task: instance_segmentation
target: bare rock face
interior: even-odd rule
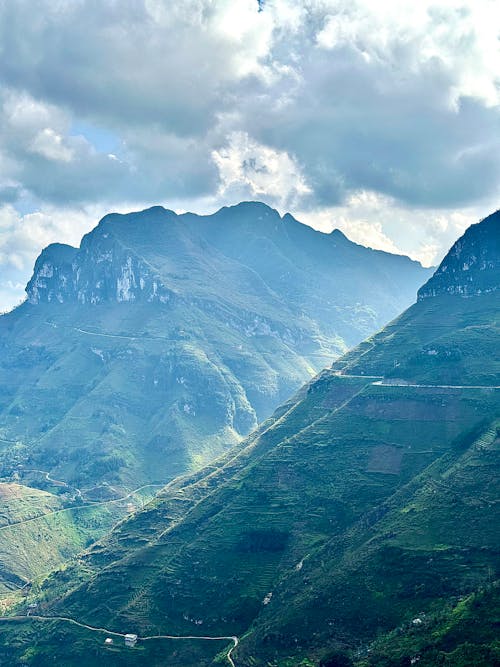
[[[83,304],[96,304],[105,302],[154,301],[165,303],[169,301],[171,294],[163,285],[157,273],[131,249],[124,248],[117,238],[102,225],[84,237],[80,249],[60,244],[53,244],[44,249],[36,262],[33,275],[26,288],[29,302],[33,304],[53,302],[75,302]]]
[[[78,251],[69,245],[59,244],[52,244],[42,251],[35,264],[33,275],[26,288],[29,302],[33,304],[55,301],[62,303],[71,299],[74,293],[73,260]]]
[[[477,224],[471,226],[465,233],[452,247],[434,274],[418,292],[418,300],[445,294],[453,294],[465,297],[472,297],[498,290],[500,286],[500,211],[497,211]]]

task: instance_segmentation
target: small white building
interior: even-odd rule
[[[137,642],[138,638],[138,634],[135,634],[129,633],[125,635],[125,645],[129,647],[134,647]]]
[[[105,645],[112,645],[113,643],[113,639],[111,637],[107,637],[105,640]]]

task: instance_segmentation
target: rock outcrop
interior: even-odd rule
[[[480,222],[470,227],[465,233],[452,247],[434,274],[418,292],[418,300],[445,294],[452,294],[467,297],[472,297],[498,290],[500,286],[500,211],[497,211]]]
[[[162,283],[160,276],[131,249],[125,248],[113,234],[105,231],[103,226],[86,235],[82,241],[80,249],[65,245],[53,244],[44,249],[36,262],[33,275],[26,288],[29,302],[33,304],[55,302],[75,302],[83,304],[95,304],[107,302],[145,301],[167,303],[172,294]]]

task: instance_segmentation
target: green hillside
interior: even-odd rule
[[[110,504],[80,508],[4,531],[0,564],[0,580],[36,578],[81,550],[127,514],[127,505],[137,506],[141,493],[120,504],[115,500],[146,484],[163,485],[177,475],[201,468],[244,437],[317,371],[396,313],[411,297],[430,272],[407,258],[367,249],[352,243],[339,232],[324,235],[259,203],[246,203],[203,217],[187,214],[179,216],[160,207],[133,214],[106,216],[77,248],[54,243],[41,253],[27,288],[28,302],[0,318],[0,481],[49,491],[51,503],[63,507],[110,500]],[[5,506],[6,521],[16,521],[15,513]],[[36,538],[41,546],[28,558]],[[150,499],[156,489],[149,487],[144,498]]]
[[[479,634],[460,632],[460,624],[477,623],[495,606],[499,551],[497,486],[500,416],[500,374],[496,362],[498,347],[498,292],[492,291],[465,297],[456,292],[423,297],[395,322],[317,376],[248,438],[204,470],[171,482],[148,507],[127,519],[65,569],[50,576],[33,599],[41,617],[60,617],[56,620],[11,619],[0,624],[4,647],[0,652],[14,664],[50,665],[55,658],[67,665],[109,664],[206,666],[231,664],[226,654],[235,635],[240,640],[230,655],[235,667],[406,666],[417,656],[429,665],[436,655],[444,665],[451,655],[461,665],[471,656],[479,663],[497,655],[490,619]],[[142,639],[133,650],[121,645],[111,654],[98,630],[73,626],[66,618],[117,633],[135,632],[141,637],[168,635],[200,639]],[[485,264],[500,283],[497,263]],[[225,646],[214,646],[210,637],[226,637]]]
[[[356,347],[333,364],[333,369],[344,374],[359,374],[380,375],[393,381],[419,382],[427,384],[472,385],[500,385],[500,360],[498,355],[491,352],[496,349],[500,325],[499,295],[495,293],[468,299],[447,297],[442,295],[420,301],[411,307],[382,330]]]
[[[426,667],[441,665],[452,667],[496,667],[500,662],[500,648],[498,638],[498,627],[500,608],[498,584],[493,584],[471,594],[463,596],[439,607],[429,614],[417,618],[375,641],[365,656],[356,661],[356,667],[398,667],[404,664],[417,664]]]
[[[117,523],[131,512],[141,508],[154,494],[154,489],[149,487],[122,499],[118,497],[98,500],[80,497],[64,488],[46,480],[44,485],[53,492],[15,483],[0,483],[0,599],[10,600],[13,593],[21,591],[24,595],[36,589],[37,584],[55,568],[88,546],[97,538],[104,535]],[[31,473],[32,483],[41,477],[38,473]]]
[[[383,325],[409,303],[430,272],[409,259],[355,245],[339,232],[322,234],[260,203],[243,203],[208,216],[179,215],[160,207],[126,215],[109,214],[82,241],[80,249],[53,243],[40,254],[27,287],[28,302],[0,318],[0,475],[7,479],[24,468],[40,468],[71,484],[85,489],[105,483],[129,490],[147,482],[166,482],[179,474],[198,469],[249,433],[305,382],[341,353]]]

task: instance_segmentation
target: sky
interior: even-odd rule
[[[19,303],[38,252],[53,241],[75,244],[109,211],[125,212],[159,204],[175,210],[208,213],[243,200],[261,200],[322,231],[339,228],[352,240],[369,246],[410,255],[427,265],[436,264],[466,227],[500,207],[500,7],[497,0],[263,0],[36,0],[0,0],[0,311]]]

